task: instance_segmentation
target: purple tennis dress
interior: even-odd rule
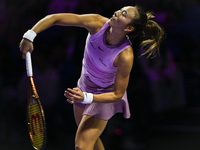
[[[119,43],[115,45],[106,45],[106,34],[109,28],[109,24],[106,22],[99,32],[92,35],[88,34],[86,41],[83,63],[81,75],[78,81],[78,87],[84,92],[89,92],[94,94],[98,94],[102,93],[111,92],[113,91],[115,78],[117,71],[117,67],[113,67],[113,62],[118,54],[127,48],[131,46],[131,42],[129,40],[128,36]],[[119,102],[115,103],[98,103],[92,102],[94,103],[88,104],[76,103],[77,106],[84,108],[83,115],[88,115],[96,117],[103,120],[108,120],[116,113],[123,113],[124,118],[130,118],[130,113],[128,101],[126,91],[124,95]]]

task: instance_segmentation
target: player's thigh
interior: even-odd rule
[[[83,115],[82,119],[79,125],[76,135],[76,143],[81,143],[90,144],[94,145],[97,140],[104,130],[106,126],[108,121],[100,119],[99,119],[95,117],[87,115]]]
[[[73,107],[74,111],[74,115],[77,126],[80,124],[83,114],[84,108],[78,107],[78,106],[74,104]]]

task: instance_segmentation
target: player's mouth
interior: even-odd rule
[[[111,17],[110,20],[113,21],[115,20],[114,17]]]
[[[112,17],[109,19],[112,21],[116,20],[115,19],[116,16],[117,18],[117,14],[115,12]]]

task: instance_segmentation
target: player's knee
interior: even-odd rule
[[[75,150],[89,150],[88,147],[81,145],[75,145]]]
[[[75,150],[84,150],[84,149],[78,146],[75,146]]]
[[[82,150],[84,149],[78,146],[75,146],[75,150]]]
[[[83,142],[76,142],[75,145],[75,150],[92,150],[91,145]]]

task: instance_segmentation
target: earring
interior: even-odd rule
[[[127,29],[124,29],[124,31],[127,31]]]

